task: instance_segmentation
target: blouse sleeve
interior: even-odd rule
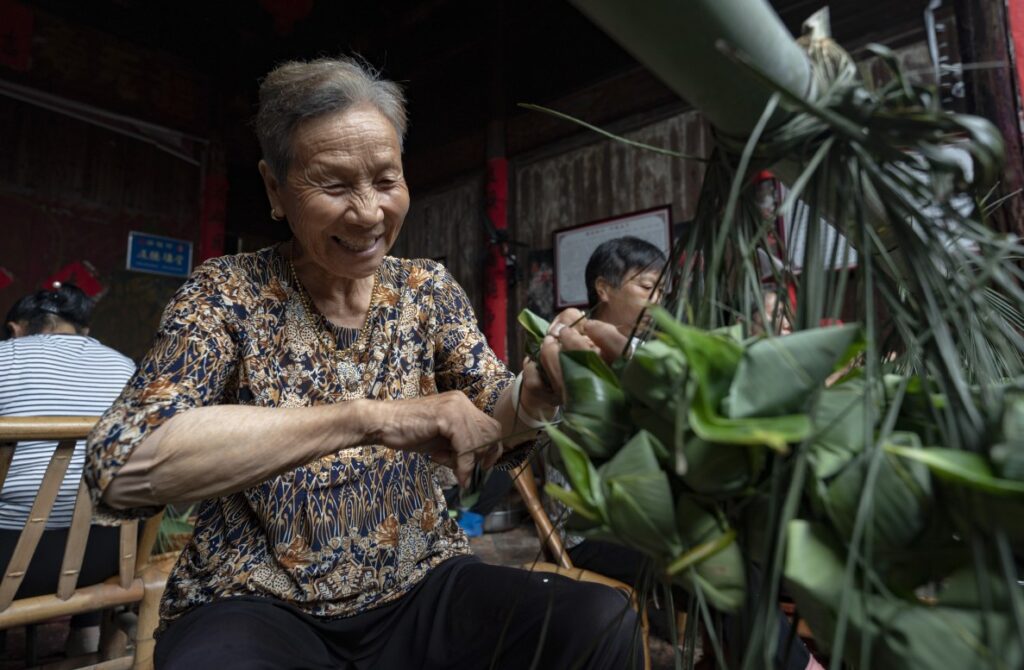
[[[439,391],[461,390],[485,413],[492,415],[500,395],[515,379],[503,361],[494,354],[478,327],[471,304],[465,292],[443,266],[438,265],[438,271],[435,275],[434,298],[438,328],[436,338],[436,361],[435,374]],[[496,470],[510,470],[516,468],[537,450],[538,441],[534,440],[522,444],[503,455],[495,466]]]
[[[478,327],[472,306],[465,292],[444,267],[437,263],[433,278],[433,295],[436,325],[435,338],[435,378],[439,391],[462,390],[478,408],[488,414],[493,414],[495,405],[503,390],[510,385],[514,377],[503,362],[493,352]]]
[[[195,407],[218,404],[237,365],[234,320],[234,304],[230,296],[238,294],[237,280],[223,260],[216,259],[198,267],[177,292],[165,310],[153,345],[118,398],[96,425],[87,440],[87,455],[84,475],[92,495],[95,516],[101,521],[147,517],[157,512],[159,508],[113,509],[103,503],[102,496],[113,479],[145,437],[178,413]]]

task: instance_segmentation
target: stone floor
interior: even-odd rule
[[[531,563],[540,557],[540,547],[539,542],[531,524],[526,524],[505,532],[487,534],[470,540],[473,552],[486,562],[503,565],[518,566]],[[62,650],[68,631],[68,618],[36,626],[36,645],[39,661],[44,664],[62,660]],[[8,630],[6,648],[0,655],[0,670],[20,670],[25,667],[25,628]],[[667,670],[674,667],[671,644],[653,637],[651,641],[652,661],[652,670]]]

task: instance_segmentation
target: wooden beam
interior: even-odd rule
[[[979,2],[975,0],[954,0],[953,4],[963,65],[979,64],[984,66],[975,68],[967,67],[964,72],[968,111],[992,120],[1002,133],[1006,149],[1006,164],[998,195],[1008,197],[995,211],[992,217],[992,227],[1006,233],[1024,234],[1024,199],[1020,192],[1024,187],[1024,146],[1022,148],[1019,94],[1014,77],[1004,2]]]

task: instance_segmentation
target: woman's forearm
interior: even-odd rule
[[[115,508],[148,506],[220,496],[244,489],[344,448],[366,443],[376,428],[373,417],[378,409],[374,401],[358,400],[338,404],[299,408],[264,408],[234,405],[223,405],[195,408],[175,416],[142,441],[105,491],[103,501]]]

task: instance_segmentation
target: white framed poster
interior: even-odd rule
[[[582,224],[553,232],[555,299],[556,309],[586,305],[588,301],[585,279],[585,268],[594,250],[605,241],[626,236],[633,236],[649,242],[661,249],[668,258],[671,248],[671,206],[664,206],[625,215]]]

